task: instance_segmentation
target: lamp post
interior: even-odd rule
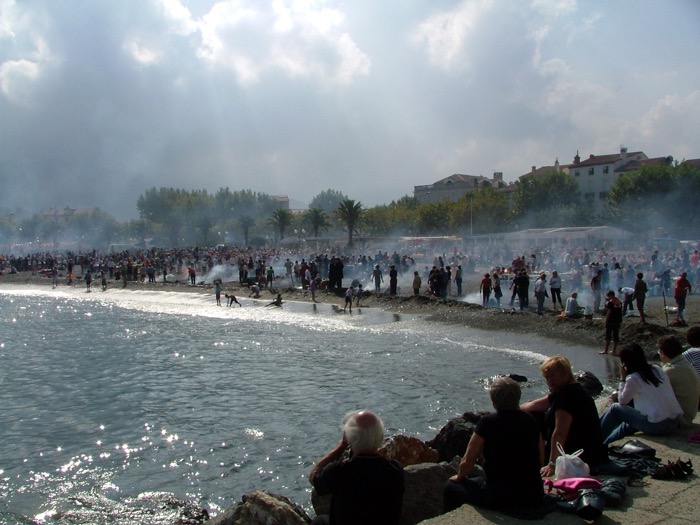
[[[473,237],[473,194],[470,194],[470,236]]]

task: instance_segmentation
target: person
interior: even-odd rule
[[[195,285],[196,283],[196,271],[194,265],[190,265],[188,269],[188,273],[190,280],[191,285]]]
[[[601,300],[601,290],[602,270],[597,270],[595,276],[591,279],[590,286],[593,293],[594,302],[593,307],[593,311],[597,313],[599,312]]]
[[[311,293],[312,302],[316,303],[317,302],[316,297],[316,292],[319,286],[320,278],[312,278],[310,282],[309,281],[309,285],[308,289]]]
[[[405,487],[404,470],[398,462],[383,457],[378,454],[384,435],[384,425],[380,418],[368,409],[347,414],[341,424],[342,437],[338,445],[317,462],[310,471],[309,479],[319,496],[331,495],[330,514],[316,516],[311,525],[329,525],[352,524],[375,525],[398,525],[400,521]],[[350,452],[350,459],[342,459],[348,448]]]
[[[381,284],[383,281],[383,275],[379,265],[377,264],[374,269],[372,273],[372,277],[374,281],[375,287],[375,293],[379,293],[381,288]]]
[[[497,303],[497,307],[500,308],[501,306],[501,298],[503,295],[501,288],[501,283],[500,276],[495,271],[492,276],[492,281],[494,297]]]
[[[55,262],[52,267],[51,276],[52,274],[52,287],[55,288],[58,286],[58,279],[59,273],[58,266]]]
[[[106,274],[104,270],[101,270],[100,275],[101,273],[101,282],[102,290],[105,291],[107,290],[107,279]]]
[[[420,294],[420,289],[422,282],[421,278],[418,272],[419,271],[414,271],[414,276],[412,285],[414,293],[416,296]]]
[[[623,308],[622,313],[623,317],[626,315],[628,310],[633,311],[634,309],[633,305],[634,295],[634,288],[630,287],[622,287],[617,290],[623,295]]]
[[[487,306],[490,299],[492,282],[491,281],[490,274],[486,273],[480,283],[480,292],[483,298],[482,303],[483,306]]]
[[[567,298],[565,309],[565,316],[569,318],[574,318],[574,319],[583,317],[583,314],[579,310],[579,304],[577,300],[578,292],[573,292],[569,298]]]
[[[700,326],[694,326],[689,328],[686,334],[686,341],[690,347],[682,354],[686,359],[694,368],[700,377]]]
[[[273,268],[271,264],[267,269],[266,274],[266,289],[273,290],[273,286],[275,277],[275,273]]]
[[[651,435],[670,435],[677,430],[683,411],[674,394],[670,381],[662,368],[657,365],[650,365],[647,361],[642,347],[637,343],[631,343],[623,346],[620,351],[621,369],[621,376],[617,401],[610,406],[600,418],[600,422],[604,443],[608,444],[638,431]],[[634,402],[634,406],[630,406],[629,402]]]
[[[260,288],[258,284],[252,284],[250,287],[251,292],[248,297],[254,296],[255,299],[260,298]]]
[[[619,333],[622,322],[622,304],[615,295],[614,291],[610,290],[607,293],[607,299],[605,305],[606,312],[605,323],[605,343],[604,350],[599,354],[608,354],[609,347],[611,340],[613,343],[611,355],[616,356],[617,347],[620,337]]]
[[[363,291],[363,287],[362,284],[358,284],[358,290],[355,295],[356,297],[356,307],[360,308],[360,303]]]
[[[284,301],[282,299],[282,295],[278,293],[276,298],[273,301],[266,305],[266,307],[272,306],[281,307]]]
[[[397,281],[398,273],[395,265],[391,264],[389,273],[390,283],[390,295],[397,295]]]
[[[346,290],[344,298],[345,298],[345,302],[343,310],[345,312],[349,304],[350,309],[350,313],[352,313],[353,288],[351,286],[346,289]]]
[[[541,273],[539,277],[536,281],[534,285],[534,293],[537,303],[537,308],[536,313],[539,315],[543,315],[545,299],[547,297],[546,286],[546,273]]]
[[[528,276],[527,271],[522,270],[519,275],[519,276],[514,279],[517,292],[520,309],[528,308],[529,304],[529,288],[530,280]]]
[[[661,360],[664,364],[663,369],[670,381],[675,396],[683,411],[680,421],[680,427],[690,427],[698,412],[698,403],[700,399],[700,380],[696,371],[683,355],[683,348],[681,343],[674,335],[662,336],[658,341],[659,355]]]
[[[674,297],[677,307],[677,321],[678,321],[685,325],[685,320],[684,313],[687,294],[692,291],[692,287],[687,277],[687,272],[682,272],[680,276],[676,281],[674,288]]]
[[[443,505],[445,513],[451,511],[465,503],[494,509],[536,506],[541,504],[544,496],[540,470],[544,456],[544,444],[537,421],[533,416],[519,409],[521,390],[519,384],[511,378],[502,377],[496,379],[488,392],[496,412],[481,417],[469,442],[456,474],[447,481],[443,490]],[[483,454],[484,476],[470,477],[474,466]]]
[[[463,296],[462,295],[463,271],[461,265],[458,265],[455,274],[455,281],[457,289],[457,296],[459,297]]]
[[[643,279],[643,273],[639,272],[636,276],[636,280],[634,286],[634,295],[638,313],[640,317],[640,321],[642,324],[646,324],[644,309],[645,300],[648,289],[646,282]]]
[[[292,271],[293,267],[293,263],[291,262],[289,258],[287,258],[284,264],[285,272],[285,276],[288,281],[293,284],[294,282]]]
[[[215,291],[216,304],[221,307],[221,295],[222,289],[221,282],[218,278],[214,283]]]
[[[550,278],[549,283],[553,304],[553,308],[556,309],[558,302],[562,310],[564,310],[564,306],[562,302],[561,295],[561,287],[562,283],[561,278],[556,270],[554,270]]]
[[[582,449],[581,459],[593,468],[597,464],[607,461],[607,449],[604,445],[595,402],[575,378],[569,360],[562,356],[553,356],[546,359],[540,366],[541,372],[550,390],[549,395],[521,404],[522,410],[536,414],[544,414],[543,425],[545,444],[545,459],[547,463],[540,472],[543,477],[553,476],[555,463],[560,454],[556,444],[560,442],[567,455]]]
[[[227,307],[231,307],[233,303],[235,303],[242,307],[241,303],[237,301],[237,299],[234,294],[230,293],[232,294],[225,294],[225,298],[229,301],[227,301]]]

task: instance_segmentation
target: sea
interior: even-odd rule
[[[467,411],[490,410],[487,389],[495,377],[505,374],[524,375],[523,400],[539,397],[547,391],[537,367],[545,357],[561,353],[571,360],[575,371],[590,370],[607,386],[612,386],[613,362],[598,355],[596,349],[523,335],[429,322],[424,317],[361,307],[347,313],[337,304],[286,301],[281,308],[267,306],[272,297],[261,299],[238,298],[243,307],[216,306],[214,295],[114,288],[88,292],[81,286],[1,285],[0,290],[0,524],[48,523],[149,525],[174,523],[172,508],[183,502],[206,509],[212,517],[240,501],[243,495],[259,488],[288,497],[313,516],[307,475],[312,465],[340,440],[340,421],[348,411],[367,408],[381,415],[389,435],[400,433],[429,441],[448,420]],[[504,315],[504,323],[517,322],[517,315]]]

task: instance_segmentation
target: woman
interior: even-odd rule
[[[619,353],[621,364],[621,378],[616,402],[603,414],[600,420],[605,445],[639,431],[652,435],[669,435],[677,430],[683,411],[674,394],[671,383],[663,369],[657,365],[651,365],[647,362],[642,347],[635,342],[624,346]],[[634,400],[634,407],[627,405]]]
[[[521,408],[527,412],[544,413],[545,453],[548,463],[541,470],[541,476],[546,477],[553,475],[556,459],[560,455],[556,443],[561,443],[566,453],[572,453],[582,449],[581,459],[591,466],[607,460],[607,450],[604,445],[595,402],[574,377],[570,362],[564,356],[554,356],[545,360],[539,368],[550,390],[550,395],[522,404]]]
[[[538,471],[543,459],[543,443],[536,420],[530,415],[520,410],[518,406],[521,394],[520,386],[511,378],[497,378],[490,389],[490,397],[496,412],[484,416],[478,421],[456,475],[450,478],[444,488],[444,512],[450,512],[465,503],[491,508],[508,508],[524,506],[539,506],[543,497],[543,485]],[[469,477],[475,464],[483,454],[484,477]]]
[[[503,295],[501,288],[500,276],[495,271],[493,274],[493,290],[495,299],[497,303],[497,307],[501,308],[501,298]]]
[[[553,303],[553,307],[555,310],[558,302],[562,310],[564,309],[561,297],[561,288],[562,282],[560,277],[557,271],[553,271],[549,281],[550,290]]]

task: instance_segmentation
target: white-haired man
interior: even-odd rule
[[[371,525],[388,524],[398,525],[401,514],[404,489],[404,470],[398,462],[384,458],[378,454],[384,435],[384,426],[380,418],[368,410],[348,413],[341,424],[342,438],[338,445],[315,464],[310,473],[309,479],[319,495],[332,495],[330,511],[330,515],[320,515],[315,518],[311,525],[332,525],[355,524]],[[350,459],[341,459],[346,449],[350,449]]]

